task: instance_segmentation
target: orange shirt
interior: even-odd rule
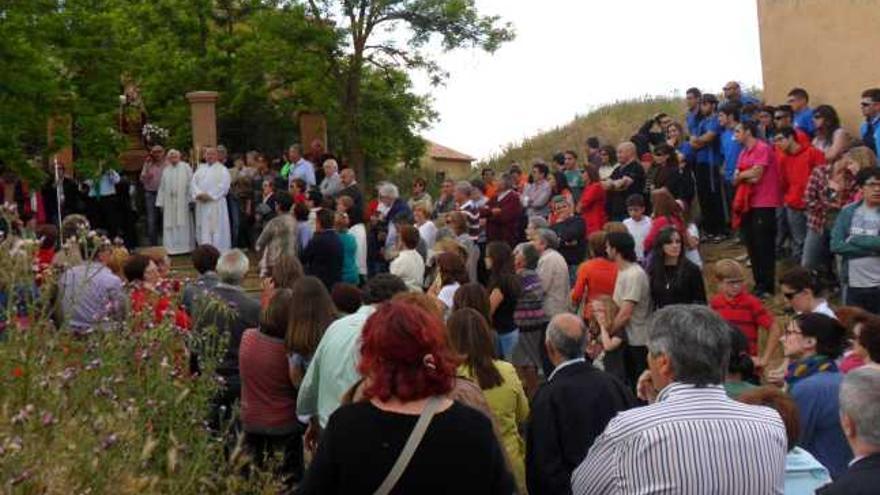
[[[614,291],[618,269],[616,263],[603,257],[597,257],[586,261],[579,266],[575,284],[571,293],[571,297],[573,304],[578,305],[582,302],[586,290],[586,302],[589,303],[595,299],[603,295],[612,296]]]

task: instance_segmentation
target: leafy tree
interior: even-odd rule
[[[391,74],[394,70],[411,69],[427,70],[435,83],[440,83],[446,76],[437,63],[423,54],[423,49],[432,38],[439,37],[443,49],[451,50],[463,47],[478,47],[492,53],[504,42],[513,39],[514,33],[509,23],[502,23],[497,16],[483,16],[478,13],[473,0],[307,0],[310,14],[322,23],[336,25],[346,36],[346,54],[333,65],[334,75],[340,85],[341,123],[344,141],[350,162],[361,177],[364,177],[366,157],[363,137],[365,126],[369,125],[363,114],[366,81],[369,77],[367,66]],[[398,33],[409,32],[409,39],[403,44],[395,43],[393,39],[381,37],[387,31]]]

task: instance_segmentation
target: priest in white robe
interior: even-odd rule
[[[213,148],[208,148],[205,153],[206,165],[199,167],[193,176],[191,190],[193,199],[196,203],[195,215],[196,227],[196,240],[198,244],[211,244],[223,254],[231,248],[231,239],[226,197],[230,187],[231,177],[226,167],[218,161],[217,151]]]
[[[162,209],[163,229],[163,245],[168,253],[172,255],[190,253],[193,249],[192,217],[189,206],[192,200],[191,188],[193,173],[188,163],[181,161],[179,151],[171,149],[166,155],[167,163],[162,172],[159,187],[157,191],[156,206]]]

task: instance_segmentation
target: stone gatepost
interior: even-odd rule
[[[215,104],[219,96],[218,92],[210,91],[196,91],[185,94],[191,106],[191,115],[192,135],[193,153],[190,160],[192,165],[195,167],[201,159],[201,149],[204,147],[217,145],[217,136]]]

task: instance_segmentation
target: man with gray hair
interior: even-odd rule
[[[216,423],[220,418],[228,419],[232,412],[232,406],[240,396],[240,383],[238,355],[242,336],[246,329],[259,327],[260,302],[249,296],[241,286],[249,269],[249,260],[246,254],[238,249],[233,249],[221,255],[217,262],[216,271],[220,282],[208,291],[205,297],[197,297],[193,317],[194,334],[198,335],[205,332],[209,327],[214,326],[219,336],[228,338],[228,346],[221,362],[215,371],[223,380],[223,386],[215,399],[216,411],[220,416],[214,418]]]
[[[514,189],[515,183],[510,173],[503,173],[494,181],[496,194],[489,199],[485,208],[480,212],[481,216],[486,219],[486,234],[488,242],[498,241],[505,242],[512,248],[516,245],[521,233],[520,221],[523,213],[520,197]]]
[[[850,464],[848,471],[832,483],[816,491],[817,495],[863,495],[876,494],[880,485],[880,369],[872,366],[864,366],[845,375],[840,390],[839,396],[841,425],[855,458]]]
[[[658,311],[650,322],[648,342],[648,367],[639,380],[639,396],[653,404],[621,413],[610,421],[605,431],[595,442],[588,455],[572,476],[572,492],[576,494],[606,494],[651,493],[661,489],[664,493],[783,494],[787,440],[785,427],[778,413],[770,408],[743,404],[728,398],[723,386],[731,344],[727,323],[705,305],[670,305]]]
[[[331,158],[324,161],[323,166],[324,177],[320,184],[320,191],[325,197],[334,196],[345,187],[342,183],[338,168],[338,162],[334,159]]]
[[[227,202],[227,197],[231,184],[231,177],[228,170],[219,159],[218,151],[214,148],[207,148],[205,152],[206,165],[198,168],[192,177],[191,188],[192,199],[196,202],[195,215],[195,235],[197,244],[209,244],[214,246],[222,253],[230,249],[231,245],[231,232]]]
[[[555,367],[545,383],[538,391],[533,400],[531,422],[527,431],[526,475],[529,493],[563,494],[571,492],[571,473],[581,463],[594,441],[617,413],[636,406],[635,396],[617,378],[594,367],[583,358],[589,334],[582,318],[570,313],[562,313],[553,317],[547,328],[545,347],[550,360]]]
[[[192,198],[191,187],[193,172],[188,163],[180,161],[180,152],[174,148],[167,152],[167,165],[163,168],[156,198],[154,204],[162,210],[163,245],[170,255],[189,253],[193,250],[192,218],[189,206]]]
[[[536,233],[536,238],[532,242],[540,256],[537,268],[537,272],[541,280],[545,295],[544,308],[546,315],[554,315],[569,311],[570,295],[570,284],[568,266],[563,256],[556,249],[559,243],[557,234],[549,229],[539,229]]]

